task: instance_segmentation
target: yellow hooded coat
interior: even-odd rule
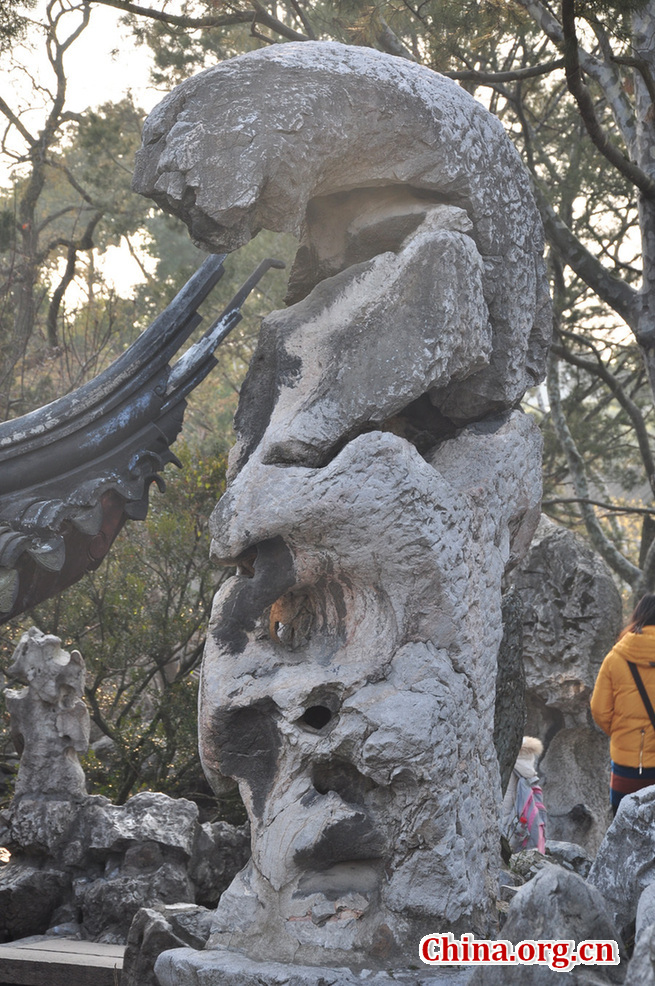
[[[610,737],[610,756],[615,763],[629,767],[655,767],[655,731],[633,678],[628,661],[636,665],[652,704],[655,709],[655,626],[644,626],[641,633],[627,633],[617,643],[605,658],[599,672],[591,699],[591,710],[594,720]]]

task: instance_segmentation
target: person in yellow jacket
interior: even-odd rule
[[[628,625],[601,665],[591,699],[591,711],[594,721],[610,738],[611,775],[610,784],[610,801],[614,815],[624,796],[655,783],[655,674],[655,594],[646,594],[639,602]],[[647,711],[650,702],[652,716]]]

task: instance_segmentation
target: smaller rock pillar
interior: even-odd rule
[[[89,744],[90,722],[88,711],[83,700],[85,667],[81,654],[75,650],[70,653],[62,649],[60,638],[44,634],[37,628],[33,627],[21,637],[8,673],[25,687],[5,690],[6,705],[11,717],[12,737],[21,759],[15,790],[16,799],[26,795],[55,795],[60,799],[73,799],[86,796],[85,776],[78,759],[78,753],[86,753]]]

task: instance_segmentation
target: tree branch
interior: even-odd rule
[[[184,15],[177,15],[150,7],[145,7],[127,0],[83,0],[88,4],[94,3],[115,8],[123,12],[155,20],[169,25],[192,29],[232,26],[243,23],[250,23],[252,19],[252,11],[235,11],[228,15],[203,17],[197,18]]]
[[[655,201],[655,181],[630,160],[618,147],[611,142],[603,130],[597,117],[591,95],[582,78],[578,49],[578,44],[575,23],[575,0],[562,0],[562,14],[563,48],[567,86],[576,101],[586,129],[593,143],[604,157],[629,181],[638,188],[647,199]]]
[[[624,282],[610,274],[600,262],[581,242],[558,216],[550,203],[537,184],[533,181],[533,190],[549,241],[565,263],[604,301],[620,316],[633,331],[637,331],[641,304],[639,293]]]
[[[304,41],[311,40],[309,36],[293,29],[267,11],[258,0],[250,0],[251,10],[241,11],[237,10],[225,15],[209,17],[192,17],[184,15],[178,15],[133,3],[128,0],[84,0],[85,3],[96,3],[113,7],[124,12],[151,19],[170,25],[192,30],[204,28],[225,27],[249,23],[253,25],[253,32],[257,23],[267,27],[286,39],[294,41]],[[255,35],[266,41],[271,41],[261,35]]]
[[[0,110],[7,118],[14,127],[19,131],[30,147],[36,146],[37,141],[30,133],[20,120],[4,100],[0,96]]]
[[[521,81],[549,74],[564,67],[564,59],[560,58],[544,64],[511,71],[485,72],[470,70],[464,70],[441,73],[445,76],[454,80],[478,82],[482,84],[491,84],[517,81]]]
[[[541,502],[543,506],[551,506],[563,504],[586,504],[598,507],[617,514],[631,514],[655,516],[655,509],[642,508],[623,506],[618,506],[602,501],[587,498],[573,497],[552,498]]]
[[[582,369],[601,380],[605,383],[613,395],[629,416],[633,428],[636,435],[641,456],[651,490],[655,497],[655,463],[652,452],[646,423],[639,408],[626,393],[617,379],[598,358],[594,361],[577,356],[561,346],[553,345],[552,352],[564,359],[569,363]]]
[[[578,499],[581,515],[592,545],[611,567],[616,572],[631,586],[637,583],[641,577],[641,570],[626,559],[610,541],[604,533],[592,506],[587,481],[584,462],[578,450],[567,424],[561,402],[557,361],[554,354],[549,357],[547,379],[547,384],[552,420],[560,445],[565,453],[571,477]]]
[[[577,49],[582,68],[587,75],[595,80],[603,92],[626,144],[633,153],[636,146],[637,137],[634,108],[623,86],[620,74],[614,65],[593,57],[581,47]],[[559,51],[563,51],[564,37],[562,26],[541,0],[513,0],[525,9]]]
[[[102,216],[102,212],[97,212],[90,220],[82,236],[79,240],[69,242],[67,248],[67,261],[64,273],[52,296],[47,314],[46,327],[48,342],[52,348],[58,347],[57,326],[57,321],[62,300],[67,289],[74,278],[78,250],[91,250],[93,246],[92,238],[96,227]]]
[[[415,62],[416,60],[414,56],[406,47],[387,23],[383,16],[378,14],[376,20],[376,39],[382,50],[392,55],[406,59]]]
[[[293,9],[297,15],[301,22],[307,35],[310,40],[316,40],[316,35],[309,20],[309,19],[303,10],[299,0],[289,0]]]

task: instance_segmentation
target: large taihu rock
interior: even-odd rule
[[[539,477],[525,472],[523,463],[538,456],[540,438],[530,419],[518,413],[491,429],[470,428],[424,460],[408,443],[393,435],[373,434],[354,439],[324,470],[269,466],[250,460],[222,499],[213,519],[214,553],[223,559],[238,557],[253,542],[259,546],[253,579],[241,575],[227,583],[216,598],[202,683],[200,734],[203,763],[217,788],[223,776],[238,778],[253,828],[253,861],[222,897],[211,942],[247,950],[252,957],[313,962],[318,949],[334,963],[393,960],[427,923],[489,930],[498,835],[488,820],[495,817],[498,782],[493,745],[495,657],[502,634],[500,580],[511,555],[530,537],[539,499]]]
[[[620,935],[598,890],[584,881],[579,875],[557,865],[547,864],[526,884],[520,889],[512,901],[502,931],[502,938],[516,945],[525,940],[535,940],[570,943],[572,951],[577,943],[588,940],[615,943],[618,951],[620,944]],[[480,966],[475,970],[471,979],[471,986],[550,986],[567,973],[544,964],[518,965],[511,967],[498,965]],[[617,964],[578,966],[567,972],[579,986],[599,986],[622,983],[625,976],[625,954]]]
[[[427,926],[486,934],[494,929],[500,776],[493,743],[496,659],[502,636],[501,583],[528,547],[539,516],[540,439],[534,422],[515,408],[527,385],[540,378],[551,328],[539,220],[523,166],[499,123],[459,87],[422,67],[367,49],[310,43],[277,46],[223,63],[178,87],[148,118],[134,186],[185,220],[195,240],[210,249],[235,249],[262,228],[296,231],[302,239],[289,281],[289,309],[268,316],[240,398],[228,488],[212,519],[214,558],[238,568],[216,597],[204,662],[200,708],[200,745],[205,770],[217,791],[238,781],[252,824],[252,860],[221,897],[206,952],[160,958],[156,973],[165,984],[208,975],[213,983],[246,982],[253,960],[295,963],[288,981],[315,981],[300,965],[402,970]]]

